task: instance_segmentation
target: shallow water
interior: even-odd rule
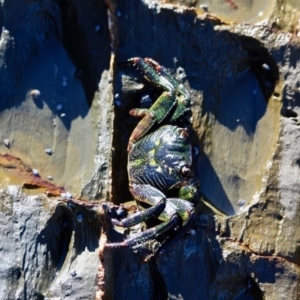
[[[280,116],[279,110],[281,106],[280,99],[272,97],[267,103],[261,91],[256,78],[252,72],[248,70],[230,83],[223,87],[220,92],[217,109],[211,115],[210,111],[206,117],[210,118],[209,134],[204,142],[210,145],[202,156],[197,167],[202,185],[202,190],[207,197],[213,201],[215,205],[227,214],[232,215],[241,211],[248,205],[256,201],[259,193],[264,187],[265,181],[264,179],[268,172],[269,163],[275,150],[279,134]]]
[[[276,0],[267,0],[263,1],[259,0],[206,0],[188,1],[173,0],[169,1],[163,1],[164,3],[168,2],[170,3],[184,5],[189,6],[193,6],[197,9],[200,14],[206,12],[215,15],[220,18],[228,22],[242,22],[253,23],[261,21],[270,17],[275,7]]]
[[[79,80],[74,77],[75,68],[62,45],[57,42],[52,42],[35,58],[18,84],[14,98],[8,103],[1,107],[0,114],[0,154],[7,154],[20,158],[25,165],[38,171],[41,178],[47,180],[47,176],[53,176],[52,182],[58,186],[63,186],[70,192],[79,195],[84,185],[91,179],[94,169],[94,159],[97,146],[97,129],[94,123],[94,117],[98,111],[96,107],[90,108],[86,101],[83,89]],[[18,184],[21,179],[12,176],[9,182]],[[0,176],[5,181],[7,172],[0,172]],[[7,138],[10,142],[9,148],[4,142]],[[47,149],[51,149],[51,153],[47,153]]]

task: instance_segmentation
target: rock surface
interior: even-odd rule
[[[298,182],[300,175],[298,146],[299,142],[300,87],[299,40],[296,36],[261,25],[228,25],[211,16],[199,16],[195,10],[169,5],[161,5],[156,1],[87,1],[83,4],[70,0],[60,4],[56,1],[42,0],[11,5],[9,1],[3,1],[0,11],[1,36],[0,45],[0,124],[0,154],[19,158],[27,170],[58,187],[64,186],[66,198],[73,199],[71,194],[89,200],[110,200],[117,204],[131,200],[126,169],[128,138],[137,122],[127,114],[130,109],[141,105],[141,97],[148,95],[153,99],[158,95],[133,68],[120,68],[120,63],[133,56],[151,57],[169,69],[191,91],[194,137],[196,175],[201,181],[201,191],[205,199],[230,216],[225,219],[199,206],[197,219],[193,227],[194,232],[179,241],[169,253],[143,262],[139,253],[130,249],[101,249],[106,238],[123,240],[123,235],[107,227],[102,204],[74,201],[69,205],[43,194],[47,188],[38,184],[26,185],[28,178],[13,162],[0,160],[0,254],[0,299],[199,299],[299,299],[300,259],[299,252],[300,234],[298,228],[300,211]]]
[[[64,197],[79,196],[90,199],[106,199],[110,189],[109,181],[113,114],[109,32],[106,7],[104,3],[85,2],[85,9],[69,0],[60,6],[57,1],[17,1],[12,5],[10,1],[2,1],[0,9],[0,24],[2,28],[0,46],[0,80],[1,84],[0,119],[1,126],[0,137],[1,168],[0,175],[1,199],[1,225],[0,252],[2,257],[0,271],[0,299],[95,299],[98,281],[100,223],[93,212],[61,206],[55,199],[44,196],[47,185],[57,186],[57,192],[62,185],[66,192]],[[39,180],[31,180],[29,172]],[[100,31],[95,30],[95,26],[102,26]],[[13,160],[7,158],[19,158]]]

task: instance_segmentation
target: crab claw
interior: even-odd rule
[[[136,142],[146,135],[148,131],[152,128],[154,124],[160,124],[168,115],[176,103],[175,100],[175,95],[169,92],[164,92],[151,107],[150,109],[146,110],[142,110],[140,116],[144,115],[143,119],[139,122],[137,126],[132,133],[130,137],[127,150],[130,151],[132,148],[134,143]],[[131,113],[136,113],[139,111],[134,111]]]

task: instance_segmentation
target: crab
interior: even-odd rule
[[[195,215],[193,202],[197,200],[199,184],[192,171],[192,149],[189,139],[189,132],[187,128],[183,128],[176,125],[180,119],[185,118],[186,114],[190,109],[191,100],[188,91],[173,77],[168,73],[166,69],[150,58],[133,58],[128,61],[137,66],[150,82],[164,90],[162,94],[149,109],[132,109],[129,114],[142,118],[130,136],[128,146],[128,165],[129,189],[137,203],[143,204],[143,209],[126,218],[120,220],[112,219],[112,224],[124,227],[130,227],[155,217],[162,222],[158,225],[142,232],[136,236],[117,243],[106,243],[107,248],[130,247],[142,244],[146,241],[156,239],[165,233],[172,232],[161,245],[174,243],[189,230]],[[173,190],[178,190],[178,197],[170,198],[165,195]]]

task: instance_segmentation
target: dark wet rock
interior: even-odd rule
[[[184,11],[167,6],[160,6],[154,1],[129,1],[125,2],[117,1],[117,8],[123,13],[124,19],[118,19],[119,37],[118,59],[121,63],[131,56],[151,57],[170,69],[174,76],[179,67],[185,74],[183,82],[191,93],[193,101],[193,127],[197,135],[194,142],[200,153],[196,161],[197,175],[201,180],[201,191],[214,205],[229,215],[236,215],[227,219],[217,216],[214,226],[208,226],[200,215],[195,225],[195,235],[189,235],[166,254],[150,261],[147,266],[154,269],[155,279],[146,273],[140,274],[137,270],[135,279],[124,280],[126,272],[114,264],[112,268],[118,272],[107,281],[108,295],[117,290],[116,298],[124,299],[129,294],[140,294],[145,288],[150,298],[189,299],[284,299],[287,294],[293,299],[297,299],[297,284],[299,277],[299,263],[296,258],[298,238],[296,229],[289,231],[287,226],[297,229],[296,220],[298,206],[291,203],[289,199],[297,199],[299,193],[291,194],[297,185],[288,174],[291,165],[297,166],[297,152],[295,148],[288,150],[290,162],[283,166],[279,163],[286,147],[281,142],[285,140],[291,146],[290,135],[292,130],[287,128],[284,134],[280,123],[280,111],[283,103],[290,101],[290,109],[297,113],[297,88],[292,90],[289,86],[299,86],[294,71],[289,69],[297,62],[285,58],[299,55],[299,50],[288,34],[272,32],[270,28],[262,26],[239,25],[234,27],[226,26],[216,19],[199,17],[191,10]],[[135,94],[129,93],[125,81],[117,78],[116,88],[124,93],[120,94],[125,107],[116,111],[115,132],[121,131],[128,137],[135,124],[126,115],[126,110],[138,106],[141,95],[147,91],[147,83],[142,91],[136,90]],[[126,175],[120,177],[126,165],[113,165],[114,183],[118,192],[126,189],[125,183]],[[111,262],[123,255],[130,259],[130,266],[135,266],[131,250],[110,250],[106,254]],[[127,138],[116,141],[115,148],[126,149]],[[116,203],[127,197],[123,192],[116,193]],[[288,196],[281,199],[279,188],[283,185]],[[289,126],[296,126],[294,113],[292,118],[287,118]],[[297,144],[297,129],[293,127],[295,131],[292,146]],[[284,285],[284,292],[279,292],[276,286]],[[161,294],[153,294],[156,289],[161,290]],[[126,160],[125,151],[120,154]],[[141,258],[136,253],[136,261]],[[146,277],[147,283],[142,282]]]
[[[279,116],[277,112],[280,108],[279,101],[269,101],[279,78],[278,68],[274,60],[260,41],[252,37],[231,33],[228,27],[222,27],[219,20],[212,18],[200,18],[192,11],[171,10],[167,7],[152,6],[145,3],[137,4],[130,2],[118,3],[118,9],[135,14],[143,14],[143,26],[152,28],[151,32],[143,30],[137,18],[118,19],[119,27],[129,34],[120,35],[118,58],[121,63],[129,58],[128,52],[143,57],[152,57],[171,70],[175,76],[179,67],[186,74],[182,82],[191,93],[193,101],[193,127],[197,135],[194,144],[201,152],[196,162],[198,175],[202,183],[202,192],[223,211],[232,216],[238,208],[237,203],[242,197],[249,205],[255,193],[259,190],[267,161],[271,159],[279,133]],[[117,155],[123,162],[113,166],[114,183],[118,186],[117,191],[126,190],[125,174],[123,174],[127,159],[126,146],[129,134],[137,123],[128,114],[129,109],[138,106],[146,88],[130,94],[122,75],[116,79],[116,89],[122,91],[122,107],[116,111],[115,133],[122,132],[125,137],[115,141],[115,148],[119,149]],[[172,46],[168,47],[168,51],[162,51],[169,36],[172,36]],[[121,202],[124,194],[116,192],[114,201]],[[126,71],[133,77],[135,73],[127,70],[131,68],[121,68],[121,75]],[[262,66],[265,62],[273,68],[266,72]],[[154,99],[158,94],[150,87]],[[276,130],[261,129],[269,126]],[[240,157],[236,161],[231,157]],[[261,181],[256,177],[261,175]],[[165,29],[164,24],[169,24]]]

